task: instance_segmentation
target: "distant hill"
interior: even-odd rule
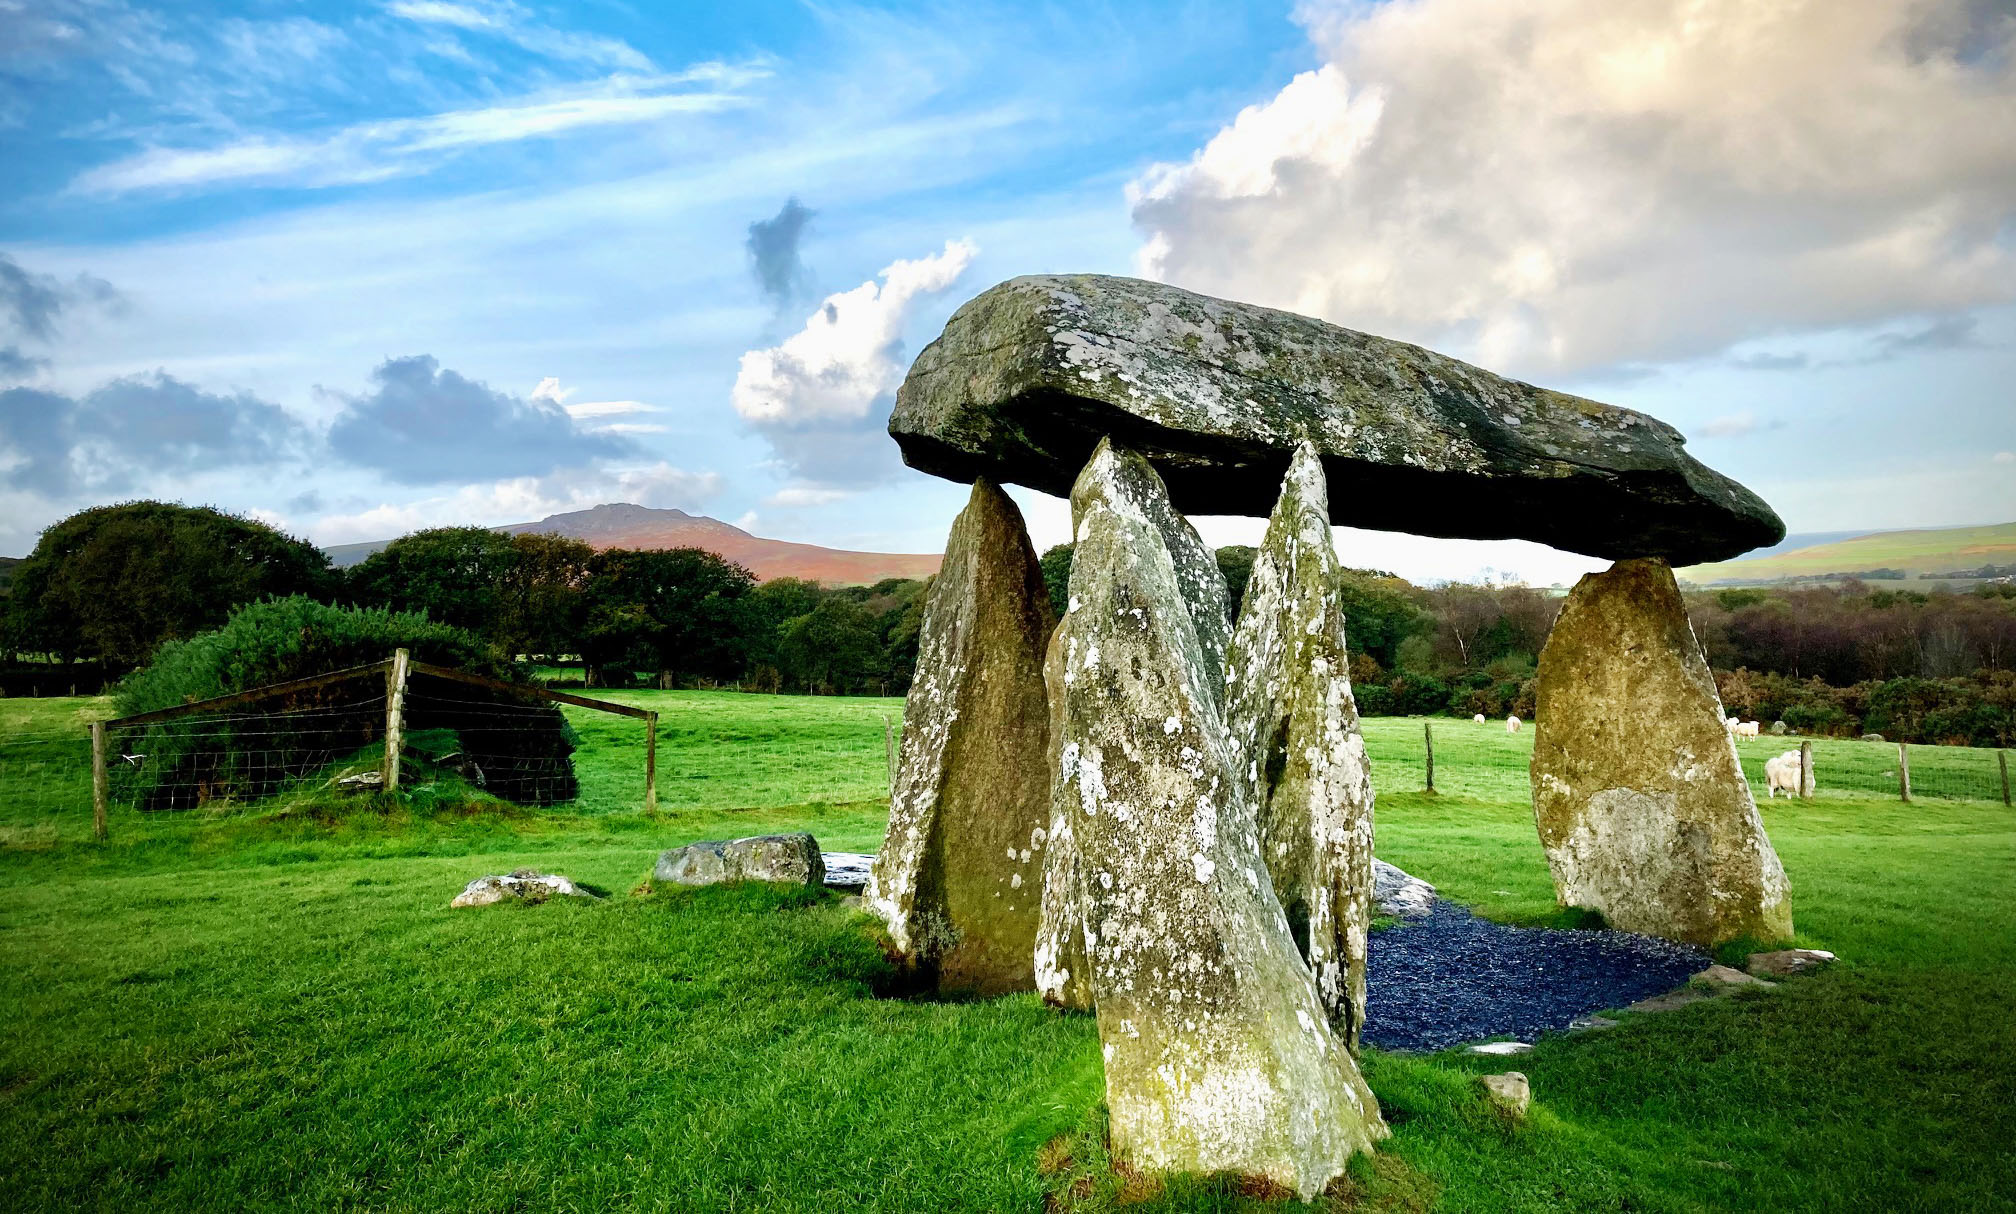
[[[551,533],[581,540],[597,548],[662,549],[699,546],[750,569],[761,582],[790,576],[835,585],[871,584],[890,577],[925,578],[938,571],[942,558],[939,554],[892,554],[841,550],[759,537],[716,519],[675,509],[653,509],[623,502],[555,515],[533,522],[495,527],[505,533]],[[325,550],[339,568],[357,564],[389,545],[391,540],[330,546]]]
[[[1899,570],[1914,581],[1920,575],[2016,565],[2016,522],[1983,526],[1875,532],[1848,538],[1677,570],[1680,578],[1701,585],[1734,582],[1767,582],[1841,574],[1865,574],[1880,570]]]

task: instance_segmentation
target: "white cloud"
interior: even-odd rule
[[[855,491],[824,487],[795,486],[783,489],[764,499],[762,505],[781,508],[803,508],[830,505],[853,496]]]
[[[978,251],[969,241],[950,240],[938,255],[891,263],[877,277],[848,291],[829,296],[799,331],[779,346],[745,352],[731,396],[735,409],[745,419],[760,424],[795,423],[817,420],[863,418],[875,401],[896,388],[904,370],[894,355],[914,301],[946,290],[959,279]]]
[[[1190,288],[1286,308],[1457,352],[1517,373],[1698,357],[1748,337],[1964,310],[2016,297],[2016,252],[2004,237],[2016,212],[2016,143],[2006,135],[2016,96],[2016,22],[1963,0],[1850,0],[1800,5],[1707,0],[1677,6],[1664,0],[1413,0],[1378,5],[1314,2],[1301,13],[1326,61],[1226,127],[1187,163],[1154,167],[1131,188],[1143,272]]]
[[[417,118],[368,121],[322,135],[303,137],[251,136],[210,148],[151,148],[88,170],[73,180],[71,189],[86,194],[113,195],[146,191],[191,189],[227,183],[319,187],[375,181],[429,169],[445,155],[471,148],[555,136],[582,129],[651,122],[677,114],[701,114],[740,105],[745,100],[736,90],[768,74],[764,69],[708,64],[680,74],[650,77],[611,76],[591,84],[524,97],[489,107],[444,112]]]
[[[1703,424],[1698,430],[1699,436],[1713,438],[1742,436],[1756,431],[1760,426],[1755,412],[1742,411],[1718,417]]]
[[[451,3],[440,0],[398,0],[386,6],[389,13],[422,24],[446,26],[472,33],[502,37],[531,52],[559,59],[582,61],[636,71],[649,71],[653,67],[648,57],[620,40],[570,31],[557,30],[528,20],[526,10],[518,4],[493,0],[484,4]]]
[[[386,503],[349,513],[327,513],[307,528],[318,543],[331,544],[387,539],[426,527],[456,525],[497,525],[538,520],[548,515],[615,501],[628,501],[655,507],[696,508],[719,494],[724,484],[715,472],[690,472],[662,462],[648,467],[606,471],[570,471],[546,477],[521,477],[462,487],[451,493],[402,503]]]
[[[2016,452],[2006,451],[2002,451],[1996,453],[1992,458],[1992,462],[1998,464],[2016,464]]]

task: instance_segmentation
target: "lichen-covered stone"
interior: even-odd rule
[[[982,474],[1062,495],[1103,435],[1140,451],[1163,476],[1176,507],[1196,514],[1267,514],[1296,444],[1314,442],[1332,478],[1352,489],[1329,502],[1333,522],[1440,536],[1529,539],[1604,557],[1662,556],[1680,564],[1722,559],[1783,538],[1783,524],[1758,496],[1689,457],[1679,432],[1642,414],[1503,378],[1431,351],[1275,310],[1210,298],[1158,283],[1096,275],[1028,276],[997,285],[964,305],[916,360],[899,392],[889,428],[912,468],[963,481]]]
[[[1049,597],[1019,510],[1001,490],[982,478],[952,528],[941,569],[930,591],[920,632],[917,670],[905,707],[903,738],[887,834],[864,893],[864,904],[886,922],[893,945],[907,962],[934,976],[940,989],[995,994],[1031,988],[1050,806],[1043,648],[1054,623]]]
[[[484,906],[506,901],[516,901],[537,904],[554,897],[572,897],[593,899],[595,895],[581,888],[564,875],[545,874],[531,868],[519,868],[507,874],[483,876],[472,880],[450,904],[453,909]]]
[[[1788,880],[1766,834],[1725,722],[1717,688],[1693,632],[1670,567],[1659,560],[1628,560],[1582,579],[1569,596],[1538,661],[1536,738],[1531,775],[1536,820],[1561,904],[1600,911],[1612,927],[1711,947],[1738,937],[1776,939],[1792,935]]]
[[[1330,1030],[1309,969],[1299,957],[1260,854],[1257,822],[1238,778],[1195,621],[1156,517],[1167,508],[1159,483],[1141,457],[1102,442],[1072,495],[1078,536],[1061,659],[1063,695],[1059,788],[1069,801],[1115,1153],[1139,1169],[1259,1174],[1311,1198],[1387,1130],[1349,1052]]]
[[[1355,1052],[1365,1016],[1365,974],[1372,891],[1373,787],[1348,671],[1343,617],[1335,591],[1337,564],[1330,530],[1324,469],[1312,443],[1298,446],[1254,563],[1226,661],[1226,723],[1238,777],[1258,819],[1260,844],[1277,894],[1339,1038]]]
[[[748,881],[811,887],[822,887],[824,879],[823,857],[815,838],[808,833],[796,833],[748,837],[732,840],[699,842],[662,851],[653,869],[653,881],[695,887]]]
[[[1107,465],[1129,499],[1137,502],[1169,554],[1177,588],[1195,630],[1207,689],[1222,704],[1225,656],[1230,640],[1229,593],[1214,554],[1186,518],[1174,510],[1152,468],[1138,458],[1114,460]],[[1037,989],[1048,1002],[1061,1007],[1090,1011],[1092,1003],[1079,894],[1081,879],[1077,849],[1070,843],[1070,803],[1053,781],[1052,844],[1046,864],[1042,910],[1035,955]],[[1045,678],[1050,705],[1048,771],[1058,771],[1065,692],[1063,657],[1075,609],[1069,606],[1046,651]]]
[[[1046,768],[1052,777],[1052,809],[1034,961],[1036,988],[1047,1003],[1064,1008],[1089,1012],[1093,1008],[1090,967],[1087,958],[1080,861],[1071,827],[1072,804],[1057,776],[1063,742],[1064,698],[1063,659],[1071,612],[1055,629],[1046,650],[1045,678],[1050,710]]]

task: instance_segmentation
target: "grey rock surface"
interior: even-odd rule
[[[1528,1076],[1519,1072],[1507,1072],[1499,1074],[1480,1076],[1479,1082],[1489,1103],[1506,1115],[1514,1119],[1523,1118],[1530,1107],[1531,1097]]]
[[[1373,884],[1372,895],[1375,908],[1381,914],[1397,918],[1413,918],[1427,915],[1432,911],[1437,895],[1435,886],[1375,857],[1372,861]]]
[[[1310,1199],[1388,1131],[1348,1050],[1331,1032],[1310,970],[1298,954],[1260,853],[1256,817],[1236,778],[1218,698],[1177,567],[1154,519],[1167,509],[1158,480],[1138,455],[1101,443],[1071,495],[1078,537],[1058,680],[1064,688],[1058,783],[1079,857],[1080,903],[1103,1055],[1114,1154],[1144,1171],[1235,1172],[1264,1176]]]
[[[553,897],[595,898],[563,875],[542,873],[530,868],[520,868],[507,874],[483,876],[471,881],[450,905],[455,908],[492,905],[503,901],[542,902]]]
[[[816,887],[824,885],[824,861],[816,840],[808,832],[750,837],[723,841],[704,841],[666,850],[658,857],[652,876],[653,881],[690,886],[699,886],[749,881]]]
[[[1776,941],[1794,932],[1788,883],[1744,776],[1717,690],[1670,568],[1658,560],[1627,560],[1579,580],[1551,631],[1538,662],[1536,704],[1541,726],[1531,760],[1532,799],[1538,831],[1561,905],[1599,910],[1612,927],[1708,947],[1744,937]]]
[[[1252,567],[1226,661],[1225,718],[1236,774],[1258,817],[1261,850],[1276,891],[1339,1038],[1356,1052],[1365,1018],[1367,941],[1372,908],[1373,786],[1348,671],[1344,619],[1335,589],[1338,566],[1327,516],[1327,486],[1315,447],[1305,442],[1296,451]]]
[[[835,852],[822,852],[822,861],[824,869],[824,883],[827,888],[854,893],[858,893],[866,886],[875,854],[869,853]]]
[[[899,392],[889,429],[912,468],[963,482],[984,475],[1062,496],[1102,436],[1140,451],[1162,475],[1176,508],[1192,514],[1268,514],[1296,444],[1313,441],[1338,492],[1328,503],[1335,523],[1437,536],[1528,539],[1603,557],[1663,556],[1680,565],[1723,559],[1783,538],[1784,525],[1760,497],[1688,456],[1679,432],[1642,414],[1511,380],[1434,352],[1285,312],[1203,296],[1163,284],[1099,275],[1026,276],[997,285],[965,304],[916,360]]]
[[[915,678],[908,694],[888,829],[863,900],[886,924],[896,953],[944,990],[992,995],[1030,989],[1051,805],[1044,648],[1054,624],[1050,600],[1020,512],[999,488],[981,478],[952,526],[941,571],[931,584],[921,627]]]
[[[1751,954],[1746,960],[1745,969],[1751,975],[1762,978],[1779,978],[1795,976],[1822,968],[1837,960],[1833,953],[1823,950],[1789,949]]]

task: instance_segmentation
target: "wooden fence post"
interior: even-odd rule
[[[645,808],[646,814],[656,814],[658,806],[656,782],[656,737],[658,726],[658,716],[654,711],[646,719],[646,777]]]
[[[2006,807],[2011,806],[2011,783],[2009,774],[2008,751],[1998,751],[1998,759],[2000,771],[2002,798]]]
[[[889,796],[893,804],[896,787],[896,754],[893,733],[893,725],[889,714],[883,713],[885,740],[885,766]]]
[[[403,707],[410,659],[408,649],[396,649],[387,678],[387,699],[382,786],[385,791],[396,791],[400,781],[400,763],[403,740]]]
[[[1432,723],[1424,720],[1425,785],[1425,791],[1429,793],[1435,792],[1434,777],[1434,764],[1432,734]]]
[[[1811,740],[1803,740],[1800,747],[1800,770],[1801,774],[1800,793],[1801,798],[1811,800],[1814,794],[1814,783]]]
[[[93,721],[90,727],[92,754],[93,830],[96,840],[103,841],[107,838],[107,804],[109,799],[105,724],[101,721]]]
[[[1900,742],[1898,746],[1901,801],[1907,803],[1911,802],[1911,788],[1907,746]]]

